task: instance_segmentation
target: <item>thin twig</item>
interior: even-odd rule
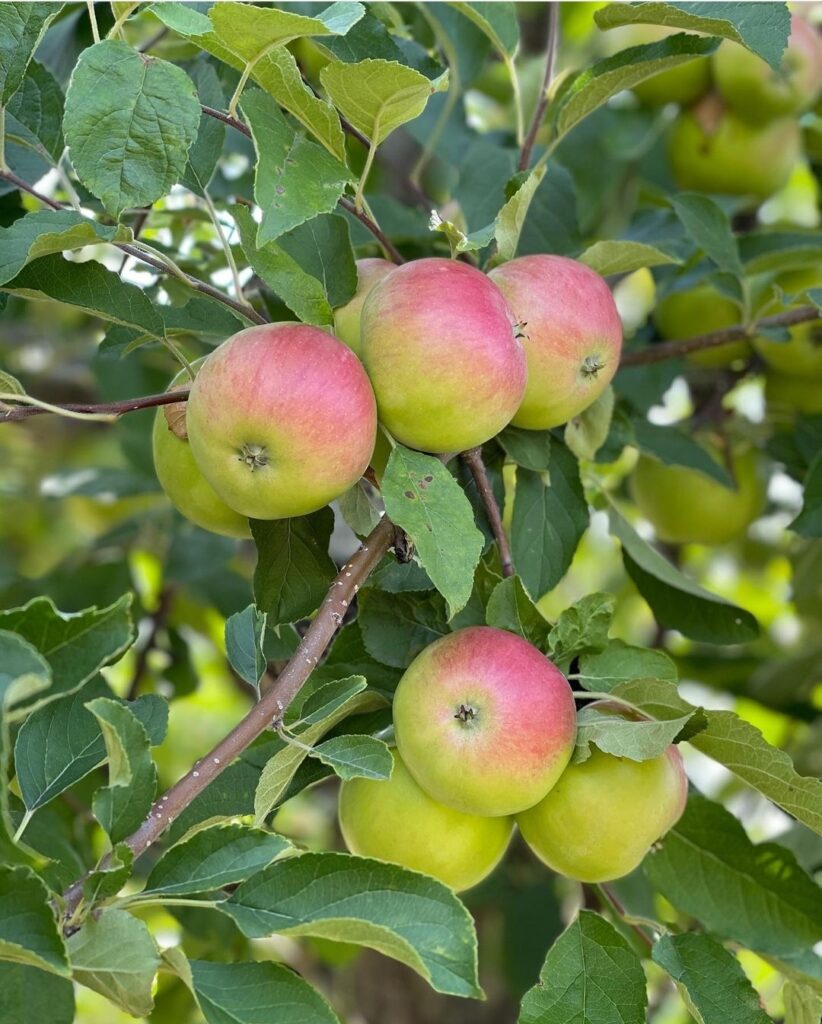
[[[539,100],[534,111],[529,129],[521,149],[518,167],[519,172],[527,169],[530,163],[532,152],[539,129],[543,121],[548,104],[548,91],[553,78],[559,37],[558,12],[559,3],[555,1],[548,3],[548,22],[546,48],[546,59],[545,68]]]
[[[605,885],[600,883],[593,886],[594,891],[599,895],[604,905],[606,905],[634,931],[644,944],[649,948],[653,946],[653,941],[638,924],[629,921],[624,907],[612,891]]]
[[[125,842],[137,857],[148,849],[201,792],[259,736],[268,729],[281,723],[283,715],[328,647],[360,586],[377,565],[394,542],[396,527],[384,516],[348,563],[342,567],[320,608],[294,654],[278,677],[275,684],[231,731],[183,777],[155,802],[146,820]],[[70,885],[63,896],[66,920],[73,916],[83,897],[83,878]]]
[[[68,403],[48,408],[43,408],[38,406],[0,407],[0,424],[22,420],[54,411],[58,408],[61,413],[79,413],[85,418],[96,415],[110,416],[118,416],[128,412],[185,401],[189,397],[190,390],[185,388],[168,392],[101,404]]]
[[[503,575],[508,578],[516,574],[507,537],[503,526],[501,513],[488,477],[486,468],[482,458],[481,447],[462,452],[462,457],[471,472],[481,499],[498,548]]]
[[[246,124],[236,117],[204,104],[201,104],[201,110],[207,115],[213,118],[221,121],[225,124],[230,126],[248,138],[252,138],[252,133]]]
[[[151,627],[145,642],[137,654],[133,671],[126,698],[128,700],[134,700],[138,694],[139,688],[146,670],[150,653],[156,646],[157,638],[165,626],[172,608],[174,593],[174,587],[166,586],[160,593],[156,609],[151,616]]]

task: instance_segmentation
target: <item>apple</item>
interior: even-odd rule
[[[812,392],[814,388],[813,382],[822,382],[822,322],[810,321],[788,328],[789,340],[782,342],[760,337],[754,338],[754,348],[767,364],[781,375],[803,378],[804,387]],[[818,268],[812,267],[784,273],[777,278],[776,283],[786,294],[795,295],[808,289],[822,286],[822,274]],[[806,304],[800,301],[778,308],[776,312]]]
[[[661,336],[668,340],[685,339],[737,324],[741,321],[741,313],[737,305],[708,284],[700,284],[691,289],[669,293],[658,304],[653,315],[654,322]],[[738,360],[747,358],[751,352],[749,342],[742,340],[697,352],[690,353],[687,358],[695,364],[708,368],[718,368],[725,367]]]
[[[766,374],[765,383],[765,396],[767,408],[772,417],[777,420],[792,420],[797,415],[822,415],[822,383],[817,379],[805,379],[771,371]]]
[[[441,258],[427,258],[401,265],[376,284],[364,302],[361,325],[361,355],[376,395],[381,422],[398,441],[410,447],[433,453],[458,452],[481,445],[507,425],[519,406],[525,388],[526,366],[522,345],[515,333],[514,320],[498,288],[480,271],[465,263]]]
[[[317,328],[292,322],[248,328],[228,339],[205,360],[194,381],[187,407],[187,428],[191,450],[202,473],[227,505],[248,518],[275,519],[307,514],[320,508],[355,484],[368,465],[374,449],[377,422],[374,396],[362,365],[352,351],[333,336]]]
[[[679,751],[672,744],[662,756],[639,762],[605,753],[593,746],[587,761],[568,766],[554,787],[540,803],[516,816],[523,838],[536,855],[554,871],[581,882],[594,883],[609,881],[628,874],[638,866],[648,851],[681,817],[687,800],[687,779]]]
[[[790,118],[775,120],[760,126],[750,125],[729,111],[719,112],[714,123],[708,124],[709,118],[703,115],[700,106],[680,113],[669,136],[668,149],[673,178],[681,189],[746,196],[762,201],[786,184],[801,151],[801,135],[798,121]]]
[[[660,106],[670,103],[689,105],[705,93],[710,88],[710,62],[708,57],[698,57],[666,71],[661,72],[633,86],[632,90],[642,104],[648,106]],[[678,30],[655,25],[632,24],[609,30],[605,36],[609,55],[630,47],[661,41]]]
[[[433,876],[456,891],[467,889],[483,880],[500,861],[508,845],[514,821],[506,817],[484,817],[463,813],[435,801],[416,783],[396,751],[392,751],[394,765],[391,778],[386,781],[358,778],[344,782],[340,789],[339,812],[340,827],[348,849],[355,854],[381,859]]]
[[[531,255],[514,259],[492,270],[488,275],[501,291],[521,328],[528,365],[528,380],[524,397],[512,421],[517,426],[529,429],[546,429],[565,423],[591,405],[607,387],[617,370],[622,342],[622,325],[613,296],[602,277],[578,261],[556,255]]]
[[[723,41],[713,58],[713,71],[716,87],[730,107],[741,117],[750,122],[760,124],[775,118],[794,115],[812,106],[822,87],[822,44],[816,31],[807,21],[795,15],[791,19],[791,32],[780,69],[776,71],[761,58],[743,46],[730,40]]]
[[[659,539],[672,543],[699,543],[713,545],[725,543],[741,535],[763,510],[765,502],[765,485],[760,475],[758,454],[754,448],[738,448],[731,456],[731,470],[737,486],[732,489],[696,469],[663,463],[647,455],[641,455],[630,481],[632,496],[643,516],[651,522]]]
[[[415,780],[433,799],[466,814],[501,816],[515,813],[537,803],[554,784],[570,758],[575,741],[575,706],[568,683],[558,669],[530,643],[511,633],[494,627],[469,627],[444,636],[423,650],[406,670],[395,691],[393,715],[397,749]]]
[[[395,264],[387,260],[379,258],[368,258],[357,261],[358,286],[354,296],[347,303],[334,311],[334,330],[337,337],[359,356],[360,352],[360,326],[362,307],[367,296],[376,283],[396,268]]]
[[[246,538],[251,536],[248,520],[226,504],[203,475],[196,462],[187,439],[179,436],[171,429],[167,415],[169,409],[185,410],[182,402],[173,406],[159,407],[155,415],[152,438],[155,471],[160,484],[169,499],[182,515],[201,528],[227,536]],[[170,382],[169,389],[185,384],[189,381],[188,371],[182,369]]]

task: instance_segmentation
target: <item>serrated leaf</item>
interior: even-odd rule
[[[282,235],[278,241],[279,248],[293,258],[303,271],[320,281],[330,306],[337,307],[348,302],[356,292],[358,276],[350,235],[349,224],[345,217],[329,214],[314,217],[306,223]]]
[[[405,668],[422,649],[449,631],[444,603],[440,595],[405,593],[387,593],[381,590],[370,588],[360,592],[358,621],[367,652],[378,662],[397,668]]]
[[[449,5],[477,26],[501,55],[513,56],[517,51],[519,44],[519,27],[514,3],[502,2],[492,4],[472,2],[454,2]]]
[[[266,629],[267,615],[257,609],[256,605],[252,604],[228,618],[225,625],[225,638],[226,654],[231,665],[241,678],[256,688],[266,668],[266,660],[263,648],[263,641]]]
[[[602,240],[591,245],[578,257],[580,261],[602,276],[630,273],[641,268],[672,264],[679,264],[683,261],[679,257],[656,246],[629,240]]]
[[[0,107],[5,107],[11,98],[20,87],[33,54],[48,25],[62,9],[63,3],[39,3],[9,2],[0,5]]]
[[[611,755],[636,761],[642,761],[662,756],[688,723],[694,712],[688,712],[677,718],[662,721],[633,719],[606,712],[593,705],[582,708],[578,713],[576,745],[572,759],[574,763],[582,763],[592,755],[591,746],[595,745],[600,750]]]
[[[608,921],[591,911],[583,910],[555,942],[549,951],[541,971],[539,983],[527,992],[522,1001],[518,1024],[592,1024],[601,1020],[612,1024],[644,1024],[647,1001],[645,977],[640,960],[627,942]]]
[[[576,678],[584,688],[595,691],[608,691],[618,684],[638,679],[650,679],[661,680],[675,684],[679,680],[675,664],[663,651],[626,645],[622,640],[610,640],[602,650],[585,652],[580,657],[580,668]]]
[[[633,23],[649,23],[729,38],[745,46],[768,62],[775,70],[779,70],[790,31],[790,16],[786,3],[773,3],[767,8],[734,2],[691,2],[677,3],[644,2],[640,3],[614,3],[595,13],[595,22],[602,29]]]
[[[129,836],[143,822],[153,802],[157,786],[157,770],[150,756],[148,735],[142,724],[126,706],[108,698],[98,697],[87,703],[88,710],[97,718],[104,738],[109,768],[109,785],[96,791],[93,800],[94,815],[106,831],[113,845]]]
[[[366,14],[363,5],[356,2],[338,2],[332,4],[315,17],[242,3],[225,2],[210,9],[209,16],[220,41],[245,62],[255,65],[272,47],[280,46],[303,36],[343,35]]]
[[[697,918],[711,931],[755,951],[779,956],[803,953],[822,939],[822,892],[797,863],[791,852],[773,843],[752,844],[737,820],[724,807],[692,793],[683,816],[642,864],[652,884],[678,909]]]
[[[0,959],[36,967],[63,977],[69,977],[65,947],[49,902],[50,895],[44,883],[28,868],[0,865]]]
[[[176,896],[206,892],[244,881],[292,847],[288,839],[276,834],[238,824],[225,824],[199,830],[167,850],[151,870],[141,896]]]
[[[348,735],[335,737],[317,745],[313,749],[312,756],[331,768],[343,780],[362,778],[377,780],[385,780],[390,778],[393,766],[392,756],[388,747],[383,741],[367,735]]]
[[[336,572],[336,568],[328,553],[328,546],[333,526],[333,513],[328,507],[308,516],[279,520],[263,521],[251,520],[251,530],[259,554],[254,576],[254,592],[257,608],[267,616],[267,624],[271,626],[292,622],[311,615],[321,603]]]
[[[545,167],[536,167],[530,173],[514,195],[500,209],[495,222],[495,233],[499,258],[504,261],[513,259],[517,251],[522,230],[532,201],[545,173]]]
[[[61,157],[64,147],[62,128],[64,94],[52,73],[42,64],[32,59],[21,85],[9,102],[7,108],[6,139],[10,142],[28,143],[44,154],[54,163]]]
[[[811,464],[809,468],[803,484],[804,489],[802,510],[789,526],[790,529],[804,537],[811,538],[822,537],[822,452],[820,452]]]
[[[686,990],[690,1003],[698,1011],[700,1024],[770,1024],[771,1019],[761,1006],[758,995],[734,956],[710,936],[693,933],[675,935],[664,935],[657,940],[651,952],[652,959]]]
[[[84,50],[74,70],[65,103],[64,131],[73,166],[83,184],[100,199],[106,210],[117,219],[125,209],[149,205],[169,192],[182,176],[190,149],[197,135],[201,113],[195,85],[182,69],[162,59],[142,54],[119,40],[104,40]]]
[[[354,485],[337,500],[340,513],[348,526],[360,537],[366,537],[379,523],[380,516],[366,493],[361,481]]]
[[[742,276],[742,266],[738,246],[727,214],[716,202],[704,195],[693,193],[681,193],[671,198],[671,204],[690,237],[705,254],[710,259],[720,268],[738,277]]]
[[[74,990],[71,981],[26,965],[8,962],[0,962],[0,1018],[6,1024],[29,1024],[33,1021],[47,1021],[51,1024],[74,1024],[75,1018]]]
[[[721,463],[701,444],[688,433],[675,427],[654,424],[643,418],[633,419],[634,440],[641,450],[666,464],[683,466],[697,470],[716,480],[727,487],[733,487],[734,483],[726,466]]]
[[[126,1012],[136,1017],[147,1017],[153,1009],[152,985],[160,961],[155,944],[145,923],[133,917],[122,909],[106,908],[96,917],[87,918],[82,928],[68,940],[69,958],[75,980],[102,995]]]
[[[372,14],[367,13],[343,36],[319,36],[314,38],[314,44],[331,56],[346,63],[357,63],[368,58],[379,58],[404,64],[420,72],[430,79],[438,79],[443,73],[444,69],[427,51],[423,45],[405,36],[392,34],[380,20]]]
[[[548,648],[552,658],[561,666],[566,666],[577,656],[592,649],[596,650],[604,648],[608,641],[608,632],[614,615],[615,599],[612,595],[603,593],[594,593],[584,597],[561,612],[548,637]]]
[[[591,405],[567,423],[564,434],[565,444],[578,459],[592,460],[605,442],[609,434],[615,401],[613,389],[609,386]]]
[[[243,884],[219,908],[231,917],[248,937],[261,937],[276,933],[299,936],[310,935],[369,946],[407,965],[424,977],[437,992],[477,998],[482,996],[476,973],[476,940],[471,917],[450,889],[431,878],[383,862],[337,853],[309,853],[270,866]]]
[[[450,619],[466,605],[471,595],[474,573],[483,549],[483,537],[475,524],[473,510],[463,490],[438,458],[397,445],[392,451],[381,482],[381,490],[387,514],[395,524],[405,531],[413,543],[420,561],[437,589],[447,601]]]
[[[542,650],[546,644],[550,626],[526,592],[520,578],[515,575],[499,582],[492,591],[486,606],[486,625],[514,632]]]
[[[259,248],[319,214],[330,213],[336,206],[352,176],[348,168],[322,147],[306,139],[302,131],[296,131],[289,125],[275,101],[262,90],[253,89],[243,95],[242,108],[252,133],[257,159],[255,170],[254,198],[262,211],[262,218],[257,229],[256,244]]]
[[[612,533],[621,541],[626,570],[649,605],[660,625],[679,630],[690,638],[716,644],[729,644],[746,642],[758,636],[759,628],[756,619],[748,612],[698,586],[642,539],[613,506],[609,510]]]

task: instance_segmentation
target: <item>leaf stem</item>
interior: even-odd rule
[[[532,152],[539,129],[544,119],[548,104],[548,92],[553,78],[559,39],[558,8],[558,2],[552,0],[548,5],[548,20],[545,68],[539,100],[534,111],[528,132],[522,145],[518,167],[520,171],[527,170],[530,163]]]
[[[363,194],[365,186],[373,164],[377,149],[377,143],[373,138],[369,145],[369,149],[363,170],[358,183],[354,201],[355,208],[358,212],[362,212],[363,208]]]
[[[24,832],[36,811],[27,809],[13,837],[13,843],[17,845],[20,841]]]
[[[511,82],[515,109],[517,145],[522,146],[524,139],[524,120],[521,90],[514,60],[511,55],[503,50],[503,58]]]
[[[96,13],[94,9],[94,0],[87,0],[86,4],[93,38],[95,44],[100,43],[100,35],[96,17]]]
[[[216,908],[221,901],[209,900],[201,900],[190,898],[155,895],[148,895],[143,899],[141,893],[136,893],[118,899],[114,905],[122,909],[142,909],[154,906],[172,906],[181,907]]]
[[[224,252],[228,266],[232,276],[236,298],[241,301],[245,301],[237,266],[227,237],[219,220],[217,212],[207,188],[203,187],[203,197],[216,232]]]

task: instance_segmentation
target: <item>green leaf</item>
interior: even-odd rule
[[[123,887],[131,876],[134,854],[130,847],[124,843],[118,843],[111,852],[110,858],[87,874],[83,880],[83,897],[87,904],[91,905],[116,895]]]
[[[105,761],[106,755],[105,742],[97,721],[85,705],[97,697],[113,697],[112,691],[100,676],[95,676],[78,691],[44,705],[30,714],[19,730],[15,744],[15,765],[19,787],[27,810],[34,811],[73,785]],[[153,746],[159,744],[165,735],[168,712],[167,702],[153,693],[139,698],[130,705],[133,714],[141,721]]]
[[[466,605],[471,595],[474,573],[482,552],[483,538],[475,523],[473,511],[465,493],[440,460],[433,456],[395,445],[380,484],[386,512],[393,522],[407,533],[414,545],[420,561],[437,589],[447,601],[450,619]]]
[[[98,223],[73,210],[41,210],[29,213],[13,222],[8,228],[0,228],[0,285],[10,281],[31,261],[43,256],[105,242],[126,241],[132,237],[131,230],[120,226],[109,226]]]
[[[407,37],[392,35],[381,21],[372,14],[367,13],[343,36],[330,36],[315,37],[314,44],[331,56],[346,63],[357,63],[368,58],[379,58],[404,64],[422,73],[429,79],[438,79],[444,70],[441,64],[431,57],[422,45]]]
[[[532,201],[545,173],[545,167],[536,167],[527,177],[516,192],[503,206],[496,217],[495,230],[499,258],[504,261],[513,259],[516,254],[522,230]]]
[[[69,977],[65,948],[53,913],[49,905],[50,894],[41,880],[27,868],[0,865],[0,959],[33,966],[63,977]]]
[[[182,69],[166,61],[140,53],[118,40],[104,40],[84,50],[74,69],[65,102],[64,131],[73,165],[82,183],[99,198],[107,211],[117,219],[124,210],[148,205],[167,194],[184,174],[188,152],[197,136],[201,113],[195,86]]]
[[[540,649],[544,649],[546,645],[550,626],[525,590],[520,578],[516,575],[500,581],[494,588],[486,605],[486,621],[489,626],[507,630],[521,636]]]
[[[608,438],[614,409],[614,390],[609,386],[593,403],[566,424],[564,435],[565,444],[578,459],[592,460]]]
[[[367,59],[356,64],[332,63],[321,69],[320,80],[330,99],[346,119],[377,147],[397,128],[421,114],[435,88],[423,74],[399,63],[378,59]]]
[[[89,916],[81,929],[68,940],[68,949],[73,976],[77,982],[99,993],[126,1012],[136,1017],[147,1017],[153,1009],[152,986],[159,963],[157,949],[145,923],[136,919],[124,910],[109,908],[103,910],[98,917]]]
[[[359,614],[358,619],[366,649],[371,656],[383,664],[398,668],[406,668],[421,650],[449,631],[443,601],[439,595],[406,593],[393,594],[370,588],[359,593]]]
[[[652,959],[686,990],[690,1004],[698,1011],[700,1024],[770,1024],[771,1019],[762,1008],[757,994],[735,957],[720,944],[705,934],[686,933],[677,935],[663,935],[652,948]]]
[[[675,665],[668,655],[661,651],[627,645],[622,640],[610,640],[602,650],[583,653],[580,658],[579,674],[576,678],[584,688],[595,691],[606,691],[621,683],[639,679],[650,679],[661,680],[676,684],[678,675]]]
[[[254,575],[254,592],[257,608],[266,615],[269,626],[292,622],[310,615],[316,610],[324,598],[330,582],[336,574],[336,568],[328,553],[328,547],[333,525],[333,513],[328,507],[308,516],[279,520],[263,521],[251,520],[251,527],[258,554],[258,560]]]
[[[544,474],[518,467],[510,534],[513,560],[529,594],[535,601],[555,587],[568,570],[578,545],[589,524],[589,513],[580,479],[577,461],[565,445],[551,438],[549,468]]]
[[[519,46],[519,27],[514,3],[502,2],[492,4],[473,2],[455,2],[450,5],[476,25],[489,40],[500,55],[514,56]]]
[[[260,1024],[265,1020],[276,1018],[277,1024],[339,1024],[339,1019],[325,1000],[314,988],[287,967],[271,962],[233,963],[219,963],[204,961],[191,961],[190,968],[192,989],[207,1024]]]
[[[639,959],[627,942],[608,921],[593,912],[583,910],[555,942],[549,951],[540,974],[540,982],[527,992],[522,1001],[518,1024],[594,1024],[601,1021],[610,1024],[644,1024],[647,1001],[645,976]]]
[[[37,648],[52,668],[53,684],[45,696],[46,700],[74,692],[103,667],[115,660],[130,646],[134,638],[134,629],[130,613],[131,595],[127,594],[112,604],[99,610],[95,606],[76,613],[60,613],[49,598],[43,596],[35,598],[22,607],[0,612],[0,630],[8,630],[21,636]]]
[[[547,431],[534,431],[508,426],[499,436],[499,441],[511,461],[525,469],[540,473],[549,470],[552,445],[552,435]]]
[[[0,107],[5,107],[11,98],[20,87],[33,54],[48,25],[60,11],[64,4],[51,2],[41,3],[8,2],[0,5]]]
[[[241,885],[228,900],[219,905],[248,937],[263,937],[275,933],[298,936],[307,935],[368,946],[413,968],[438,992],[476,998],[481,997],[476,971],[476,939],[470,915],[451,890],[433,879],[383,862],[337,853],[310,853],[274,864]]]
[[[779,956],[803,953],[822,939],[822,892],[797,863],[791,852],[773,843],[752,844],[739,823],[724,807],[692,793],[683,816],[646,858],[642,865],[652,884],[679,910],[697,918],[708,930],[758,952]]]
[[[663,3],[659,2],[625,3],[613,3],[595,13],[595,22],[602,29],[633,23],[647,23],[699,32],[731,39],[747,47],[767,61],[775,70],[779,70],[790,31],[790,14],[785,3],[772,3],[766,8],[735,2],[712,2]]]
[[[257,228],[256,244],[258,248],[317,215],[331,212],[336,206],[352,176],[348,168],[322,147],[306,139],[303,132],[294,130],[288,123],[274,100],[260,89],[247,91],[242,100],[242,109],[251,130],[257,156],[254,192],[256,201],[262,211],[262,218]]]
[[[44,65],[32,59],[20,87],[8,103],[7,110],[6,137],[9,142],[18,140],[32,145],[55,163],[61,157],[64,147],[62,127],[64,97],[61,88],[52,74]]]
[[[341,779],[365,778],[375,780],[386,780],[390,778],[393,766],[393,760],[389,748],[383,741],[367,735],[346,735],[332,738],[314,747],[312,755],[322,763],[328,765]]]
[[[571,75],[562,82],[553,99],[550,113],[555,137],[560,138],[565,135],[578,123],[604,104],[617,93],[630,88],[659,73],[671,69],[696,58],[710,56],[717,48],[719,40],[684,34],[678,34],[658,42],[629,48]]]
[[[602,649],[608,642],[608,633],[614,614],[615,599],[612,595],[603,593],[594,593],[584,597],[561,613],[549,635],[548,642],[549,652],[558,665],[567,665],[577,656],[591,649]]]
[[[579,261],[603,276],[630,273],[641,268],[672,264],[678,264],[683,261],[676,255],[654,245],[628,240],[604,240],[596,242],[590,246],[578,257]]]
[[[242,248],[248,262],[268,287],[304,322],[320,326],[330,327],[333,322],[333,314],[321,282],[304,271],[297,261],[276,243],[270,243],[263,248],[257,248],[255,240],[256,234],[256,225],[248,208],[239,204],[232,207],[232,213],[239,229]]]
[[[822,537],[822,452],[820,452],[813,461],[810,466],[804,481],[804,494],[802,510],[789,526],[790,529],[804,537]]]
[[[181,180],[184,185],[202,197],[212,178],[224,146],[226,127],[221,121],[203,112],[201,116],[196,139],[189,151],[187,164]],[[225,106],[225,97],[215,67],[203,57],[189,69],[190,76],[195,85],[200,103],[222,111]]]
[[[380,515],[369,498],[360,480],[346,492],[337,500],[340,513],[345,522],[359,537],[366,537],[379,523]]]
[[[644,418],[639,418],[633,421],[635,443],[641,450],[666,464],[683,466],[697,470],[711,477],[727,487],[733,487],[734,483],[726,467],[688,433],[675,427],[652,424]]]
[[[643,540],[615,508],[609,510],[612,533],[621,541],[626,570],[649,605],[657,620],[663,627],[677,629],[692,639],[719,644],[732,644],[750,641],[759,635],[758,625],[753,615],[695,584]]]
[[[705,254],[710,259],[720,268],[738,277],[742,277],[742,266],[737,242],[734,236],[728,216],[720,206],[707,196],[694,193],[680,193],[672,198],[671,203],[678,217],[690,237]]]
[[[239,824],[216,825],[197,831],[166,851],[150,872],[141,896],[177,896],[207,892],[243,881],[265,867],[291,847],[290,841],[279,835]]]
[[[817,1024],[822,1017],[822,995],[818,994],[808,986],[798,984],[792,981],[787,981],[782,991],[785,1010],[785,1024]]]
[[[337,307],[348,302],[356,292],[358,278],[348,221],[340,215],[320,215],[281,236],[278,242],[280,249],[293,258],[306,273],[320,281],[330,306]]]
[[[267,615],[257,609],[256,605],[251,604],[241,612],[236,613],[228,618],[225,625],[225,638],[226,654],[231,665],[241,678],[256,688],[266,668],[266,660],[263,649],[263,641],[266,629]]]
[[[71,981],[23,964],[0,962],[0,1019],[6,1024],[30,1024],[34,1021],[47,1021],[51,1024],[74,1024],[75,1016],[74,989]]]
[[[277,9],[265,8],[243,3],[225,2],[211,8],[209,15],[219,40],[246,63],[254,64],[271,49],[303,36],[344,35],[365,14],[365,8],[358,2],[337,2],[329,6],[316,17],[310,17]]]
[[[573,762],[582,763],[592,755],[591,746],[594,745],[604,752],[618,757],[641,761],[661,757],[687,724],[694,712],[686,713],[679,717],[662,721],[629,719],[603,710],[595,706],[586,706],[579,711],[577,717],[577,736]]]
[[[149,751],[149,740],[145,728],[126,706],[104,697],[98,697],[87,703],[87,707],[98,720],[105,743],[109,766],[109,785],[100,789],[94,794],[93,805],[94,815],[106,831],[113,844],[127,837],[142,823],[151,807],[157,788],[157,772]]]

